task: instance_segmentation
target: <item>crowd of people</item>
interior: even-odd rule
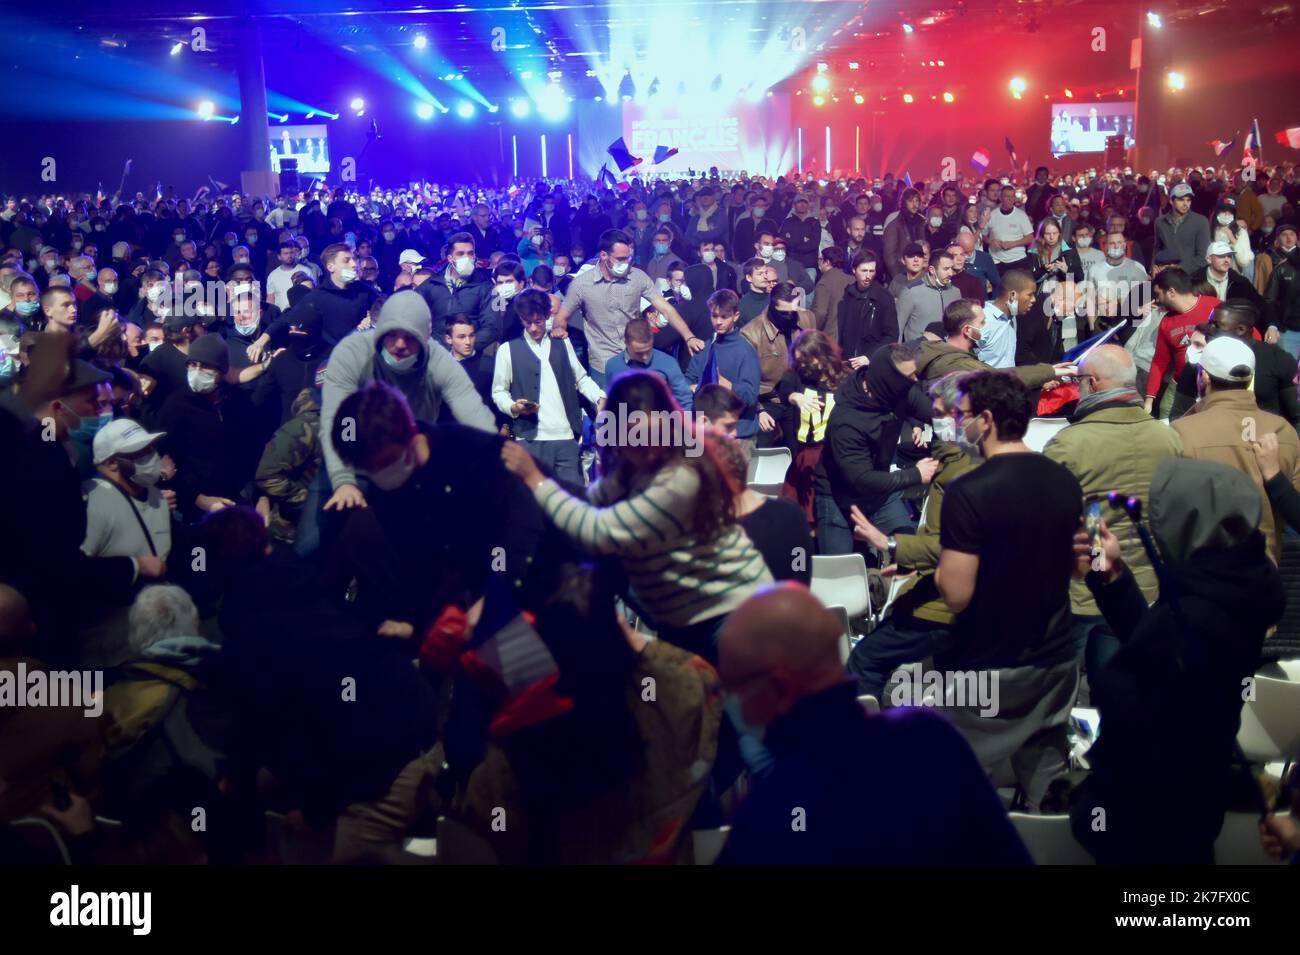
[[[1233,749],[1243,695],[1287,602],[1278,566],[1300,515],[1300,263],[1295,166],[1133,170],[917,183],[891,175],[630,179],[611,189],[590,181],[522,180],[502,189],[428,183],[366,192],[320,186],[273,198],[221,192],[9,197],[0,218],[0,480],[10,491],[10,545],[0,552],[0,673],[102,671],[104,713],[93,720],[73,706],[0,707],[0,822],[43,814],[84,861],[273,862],[262,819],[276,811],[340,862],[403,862],[403,843],[449,816],[478,834],[502,862],[691,862],[694,829],[732,827],[719,862],[1029,862],[997,789],[1029,812],[1070,812],[1076,837],[1101,862],[1206,862],[1243,772]],[[813,556],[857,554],[895,596],[841,660],[842,623],[809,592]],[[995,686],[994,710],[944,695],[940,712],[889,703],[899,666],[918,665]],[[1068,739],[1071,711],[1088,699],[1104,725],[1082,779]],[[1151,825],[1149,795],[1174,774],[1191,782],[1160,826]],[[1300,829],[1282,812],[1261,825],[1270,852],[1300,851]],[[753,456],[786,456],[783,487],[749,488]],[[1032,418],[1059,419],[1045,448],[1025,444]]]

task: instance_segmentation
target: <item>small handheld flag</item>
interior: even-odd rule
[[[1250,157],[1254,152],[1259,152],[1262,142],[1259,127],[1258,120],[1255,119],[1243,147],[1245,154]]]
[[[1276,142],[1294,149],[1300,149],[1300,127],[1294,127],[1283,130],[1275,134]]]
[[[971,167],[982,173],[987,170],[990,160],[990,151],[985,147],[979,147],[973,154],[970,160]]]
[[[1222,157],[1228,154],[1235,147],[1235,136],[1228,141],[1214,140],[1209,143],[1214,149],[1217,157]]]
[[[660,164],[673,156],[677,155],[679,151],[677,147],[669,148],[662,146],[656,147],[652,162],[656,165]]]
[[[613,159],[621,172],[640,164],[643,160],[637,157],[632,156],[625,143],[624,139],[621,137],[608,147],[607,152]]]
[[[1010,157],[1013,168],[1016,167],[1019,163],[1015,148],[1009,137],[1005,137],[1005,145]]]

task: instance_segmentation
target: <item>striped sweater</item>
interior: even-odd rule
[[[554,524],[585,550],[620,556],[637,602],[660,628],[685,627],[729,612],[772,578],[758,550],[739,525],[732,525],[705,540],[687,531],[700,483],[696,470],[687,464],[669,466],[631,488],[627,494],[601,480],[588,492],[594,504],[571,496],[548,478],[535,489],[537,500]]]

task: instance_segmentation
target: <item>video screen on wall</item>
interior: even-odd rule
[[[274,124],[269,126],[272,170],[278,174],[280,170],[280,160],[284,158],[296,158],[298,171],[304,173],[328,173],[330,169],[328,150],[328,131],[326,125],[284,125]]]
[[[1084,103],[1067,102],[1052,104],[1051,147],[1052,155],[1105,152],[1107,137],[1123,135],[1125,148],[1134,146],[1134,104],[1130,102],[1106,102]]]

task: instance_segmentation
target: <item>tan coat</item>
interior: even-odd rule
[[[853,278],[840,269],[832,269],[819,277],[815,287],[812,310],[816,321],[816,328],[824,333],[835,343],[839,343],[838,313],[840,303],[843,299],[848,286],[853,283]]]
[[[1154,474],[1164,461],[1181,453],[1182,443],[1177,433],[1170,427],[1150,417],[1141,406],[1117,406],[1096,410],[1057,433],[1044,449],[1045,455],[1068,469],[1078,480],[1084,492],[1086,505],[1100,500],[1102,518],[1119,540],[1123,559],[1132,572],[1148,603],[1153,603],[1158,596],[1158,583],[1135,526],[1122,507],[1113,507],[1105,500],[1111,490],[1146,501]],[[1100,612],[1084,581],[1071,581],[1071,609],[1074,614],[1096,617]]]
[[[768,309],[766,308],[741,328],[740,333],[757,351],[760,365],[760,399],[774,397],[777,384],[789,366],[789,352],[790,342],[768,318]],[[799,309],[797,323],[799,329],[812,329],[816,327],[814,312]]]
[[[1243,390],[1226,390],[1211,393],[1172,425],[1183,441],[1183,456],[1194,459],[1216,461],[1233,467],[1249,476],[1257,486],[1263,502],[1260,530],[1264,535],[1269,556],[1276,563],[1280,561],[1283,520],[1271,505],[1264,490],[1263,479],[1249,442],[1252,436],[1272,432],[1278,437],[1281,472],[1295,485],[1300,487],[1300,437],[1288,421],[1277,415],[1261,410],[1251,392]]]

